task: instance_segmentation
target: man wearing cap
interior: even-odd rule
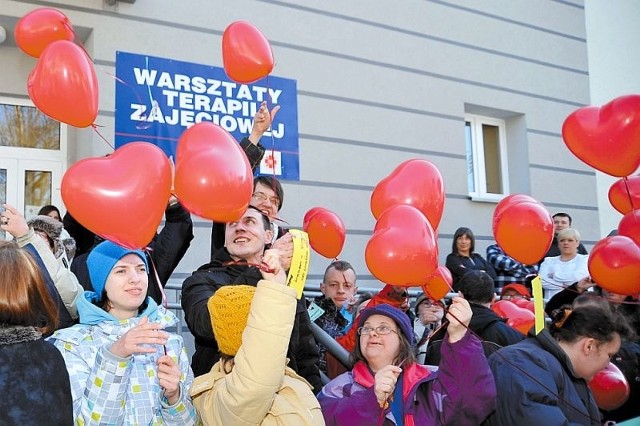
[[[531,295],[528,289],[524,285],[520,284],[509,284],[504,287],[501,292],[501,300],[507,300],[520,299],[529,300],[531,299]]]
[[[487,357],[499,348],[516,343],[524,339],[522,334],[506,324],[504,320],[490,309],[496,298],[493,285],[493,279],[483,271],[469,271],[459,282],[459,288],[462,295],[469,303],[473,314],[469,328],[483,340],[483,348]],[[442,341],[444,334],[444,329],[433,335],[427,351],[426,359],[428,364],[438,365],[440,361],[440,346],[437,341]]]
[[[269,218],[256,208],[250,206],[238,221],[227,223],[225,230],[225,246],[217,251],[213,261],[202,266],[184,281],[182,292],[182,306],[185,313],[185,318],[191,332],[195,338],[195,352],[192,359],[192,368],[196,377],[208,373],[220,357],[219,348],[214,336],[207,304],[209,300],[220,287],[228,285],[239,285],[243,284],[255,286],[263,278],[262,271],[263,266],[262,257],[266,246],[272,237]],[[302,298],[297,304],[296,316],[288,349],[289,366],[300,375],[310,382],[316,392],[320,390],[321,384],[318,367],[318,353],[315,340],[310,330],[311,324]]]

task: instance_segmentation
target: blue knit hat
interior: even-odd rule
[[[373,315],[382,315],[390,318],[394,320],[406,338],[413,347],[414,343],[414,337],[410,319],[409,319],[408,315],[399,309],[387,304],[381,304],[370,308],[366,307],[360,314],[359,318],[358,327],[362,326],[369,317]]]
[[[148,266],[145,254],[139,250],[133,250],[122,247],[110,241],[106,240],[101,243],[91,250],[87,259],[87,265],[92,285],[97,295],[97,300],[101,300],[103,291],[105,287],[108,276],[115,265],[121,258],[129,254],[136,254],[141,258],[148,270]]]

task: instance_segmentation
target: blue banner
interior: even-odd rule
[[[288,180],[299,180],[298,120],[297,115],[297,89],[295,80],[269,76],[249,85],[232,82],[222,68],[118,51],[116,55],[115,126],[115,148],[134,141],[147,141],[159,146],[167,155],[175,157],[176,147],[182,132],[192,125],[202,121],[211,121],[231,133],[238,141],[250,134],[254,115],[264,100],[270,108],[279,105],[280,109],[272,125],[272,129],[263,135],[261,143],[267,150],[258,171],[259,174],[269,175]]]

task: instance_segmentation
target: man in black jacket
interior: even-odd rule
[[[246,284],[255,286],[262,277],[260,269],[265,246],[271,241],[272,233],[269,218],[256,208],[251,205],[238,221],[225,224],[225,246],[217,251],[212,262],[202,266],[183,282],[182,305],[188,326],[195,339],[195,352],[192,358],[192,367],[195,377],[207,373],[220,357],[218,346],[213,334],[207,301],[221,286]],[[308,381],[314,388],[314,393],[320,392],[321,384],[318,366],[319,358],[315,340],[312,335],[310,321],[303,298],[298,302],[296,315],[288,349],[289,366]]]
[[[495,302],[494,281],[485,271],[470,271],[461,278],[459,285],[459,289],[465,299],[469,302],[472,312],[472,316],[469,327],[482,341],[484,352],[487,357],[501,347],[517,343],[525,338],[521,333],[507,325],[504,320],[491,310],[490,306]],[[440,360],[440,344],[447,328],[443,327],[431,337],[431,342],[427,348],[426,364],[438,365]]]

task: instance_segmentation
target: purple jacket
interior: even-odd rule
[[[485,357],[479,339],[467,332],[463,339],[453,344],[449,343],[446,335],[441,348],[441,361],[438,373],[430,372],[424,365],[412,364],[403,370],[403,394],[405,418],[404,422],[405,426],[423,425],[478,425],[495,409],[496,399],[496,389],[494,380]],[[327,425],[368,426],[381,424],[382,410],[377,402],[374,390],[374,375],[365,363],[358,362],[352,372],[344,373],[325,385],[318,397]],[[384,425],[396,425],[393,415],[389,407],[385,413]]]

